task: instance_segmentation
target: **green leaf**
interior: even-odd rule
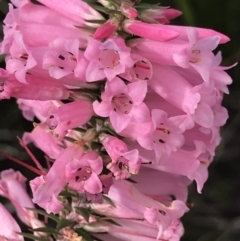
[[[36,236],[32,234],[26,233],[21,232],[23,233],[16,232],[18,233],[18,234],[24,237],[31,239],[35,241],[47,241],[49,240],[43,237]]]
[[[71,220],[63,219],[61,219],[58,223],[56,229],[59,230],[66,227],[71,226],[77,223]]]
[[[64,191],[61,191],[60,195],[59,193],[60,196],[69,197],[78,197],[78,195],[74,193],[70,192],[66,190],[62,190]]]
[[[63,138],[68,141],[73,143],[77,141],[76,139],[66,136]]]
[[[99,24],[103,24],[107,21],[105,20],[85,20],[86,22]]]
[[[105,241],[101,239],[96,237],[93,235],[92,236],[94,240],[95,241]]]
[[[110,223],[114,225],[122,227],[122,225],[118,224],[118,223],[111,219],[105,219],[107,220],[103,220]]]
[[[88,223],[89,221],[90,212],[88,208],[79,207],[75,207],[76,210]]]
[[[88,233],[90,232],[88,232],[82,228],[78,228],[78,229],[73,230],[78,233],[80,235],[87,241],[94,241],[93,237]]]
[[[39,214],[41,214],[48,217],[49,218],[57,222],[59,222],[59,218],[56,216],[52,214],[49,214],[45,211],[40,209],[32,208],[27,208],[27,209],[35,212]]]
[[[56,229],[49,227],[40,227],[42,228],[30,229],[34,232],[40,232],[54,234],[59,235],[59,233]]]
[[[105,201],[109,204],[114,207],[116,207],[113,201],[108,197],[104,195],[103,196],[104,201]]]
[[[87,131],[83,128],[77,127],[78,128],[74,128],[74,130],[82,133],[85,133]]]
[[[93,150],[97,150],[95,149],[99,150],[103,147],[102,146],[99,142],[93,142],[95,141],[91,142],[91,149]]]
[[[106,14],[108,11],[107,9],[101,6],[89,3],[90,6],[94,8],[94,9],[104,13]]]

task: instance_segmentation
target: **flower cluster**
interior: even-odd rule
[[[24,134],[21,143],[32,156],[26,145],[32,142],[45,153],[48,169],[44,168],[33,158],[38,166],[36,178],[30,181],[33,199],[28,197],[23,184],[26,180],[19,172],[8,170],[1,172],[0,193],[12,201],[21,220],[31,227],[37,240],[101,240],[113,240],[176,241],[180,239],[184,231],[180,218],[190,209],[187,203],[187,187],[192,181],[196,182],[199,194],[208,176],[208,166],[213,160],[215,149],[220,141],[219,128],[224,125],[228,116],[227,111],[221,104],[224,93],[228,93],[227,85],[231,84],[232,80],[225,71],[228,67],[221,67],[221,53],[213,54],[218,45],[229,41],[228,37],[215,31],[208,29],[169,25],[170,20],[182,14],[178,10],[126,0],[100,0],[87,3],[82,0],[38,0],[38,5],[28,0],[12,0],[4,24],[4,38],[0,46],[1,54],[6,54],[6,70],[0,69],[1,90],[0,99],[15,98],[26,119],[33,121],[35,117],[39,120],[34,126],[32,132]],[[24,240],[16,231],[20,233],[20,228],[4,207],[0,205],[0,219],[4,217],[3,227],[0,231],[0,236],[8,240]],[[54,219],[57,223],[56,229],[53,233],[46,220],[42,222],[37,219],[34,203],[44,209],[46,216]]]

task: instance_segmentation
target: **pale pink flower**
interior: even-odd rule
[[[145,96],[147,91],[146,86],[143,82],[136,82],[125,85],[123,81],[116,77],[111,82],[107,82],[105,89],[101,96],[102,102],[94,101],[93,106],[95,113],[101,116],[105,117],[109,116],[111,124],[117,132],[119,132],[126,128],[130,122],[141,123],[148,121],[150,117],[148,108],[146,106],[143,102]]]
[[[89,151],[81,156],[81,158],[73,158],[66,166],[65,171],[65,175],[69,180],[69,187],[80,192],[82,192],[86,191],[91,194],[97,194],[101,192],[102,192],[102,184],[99,175],[102,171],[103,168],[103,164],[102,159],[97,152],[93,151]]]
[[[7,197],[8,199],[9,197],[11,202],[12,201],[15,208],[17,212],[18,217],[22,220],[21,221],[30,227],[35,228],[43,227],[44,226],[42,222],[38,219],[37,214],[32,211],[31,211],[26,208],[35,208],[33,203],[26,190],[26,185],[25,183],[27,179],[19,172],[15,172],[14,170],[10,169],[7,170],[3,171],[0,174],[1,174],[0,185],[3,189],[4,190],[0,190],[0,194]]]
[[[146,195],[158,201],[167,205],[173,200],[169,196],[172,195],[178,200],[186,202],[188,197],[188,190],[187,186],[191,183],[187,178],[180,175],[175,175],[163,171],[155,170],[149,167],[153,164],[151,162],[147,163],[143,162],[140,170],[138,173],[138,175],[132,176],[132,179],[137,182],[134,184],[137,189]],[[164,185],[152,185],[152,183],[164,183]]]
[[[61,14],[66,17],[71,19],[75,21],[79,24],[83,23],[83,20],[102,20],[103,18],[100,14],[89,5],[83,1],[81,0],[69,0],[67,6],[65,0],[53,0],[49,2],[48,0],[39,0],[39,2],[51,9]]]
[[[21,232],[21,230],[19,226],[15,220],[3,205],[0,202],[0,221],[1,225],[0,234],[0,240],[19,241],[24,241],[23,236],[20,235],[15,232]]]
[[[2,99],[7,99],[11,97],[26,99],[31,100],[40,100],[44,101],[49,100],[53,100],[68,99],[70,93],[68,89],[60,83],[59,83],[55,81],[50,81],[46,80],[43,78],[39,78],[33,75],[28,74],[25,79],[28,83],[21,83],[17,81],[15,77],[11,75],[5,79],[1,81],[1,85],[2,91],[0,97]]]
[[[14,35],[14,40],[10,49],[10,52],[11,56],[6,62],[6,68],[8,72],[12,74],[14,73],[16,77],[17,80],[23,83],[27,83],[26,79],[26,75],[27,71],[37,65],[37,63],[28,49],[23,40],[23,36],[20,32],[16,32]]]
[[[184,142],[184,137],[182,133],[182,131],[178,126],[178,117],[172,117],[168,118],[167,113],[163,111],[155,109],[152,111],[153,129],[154,127],[153,137],[152,142],[153,140],[153,147],[155,152],[156,158],[158,161],[160,159],[162,155],[170,155],[172,151],[176,151],[183,146]]]
[[[188,28],[187,31],[188,36],[189,40],[189,45],[187,49],[181,51],[174,54],[173,57],[174,61],[180,66],[184,68],[188,68],[190,66],[197,70],[202,77],[204,81],[208,82],[209,81],[209,77],[211,66],[212,68],[214,56],[212,52],[218,45],[220,41],[220,37],[218,36],[207,37],[200,39],[199,40],[199,35],[197,30],[193,28]]]
[[[177,31],[173,30],[170,28],[164,27],[163,29],[162,25],[158,24],[151,24],[145,23],[141,21],[135,20],[125,20],[123,24],[123,27],[125,31],[131,34],[139,36],[145,38],[158,41],[166,41],[177,38],[179,34]]]
[[[68,75],[70,75],[83,78],[85,72],[83,73],[79,72],[77,66],[83,56],[83,53],[79,51],[80,46],[82,46],[82,45],[78,39],[57,38],[52,42],[49,45],[48,49],[45,53],[43,57],[43,69],[47,69],[49,71],[49,75],[54,78],[59,79],[64,77]]]
[[[154,200],[146,196],[140,192],[130,183],[126,181],[122,180],[117,180],[111,187],[108,196],[111,198],[115,205],[115,207],[108,207],[104,205],[100,205],[94,204],[91,207],[99,213],[104,213],[104,215],[109,215],[113,217],[124,219],[129,219],[140,220],[145,219],[150,224],[158,228],[158,232],[155,238],[159,238],[162,234],[162,232],[166,230],[174,219],[180,218],[188,209],[185,204],[181,201],[173,201],[169,207],[166,206],[161,203]]]
[[[146,85],[147,83],[147,81],[151,79],[153,74],[152,65],[150,61],[144,58],[139,55],[133,54],[131,54],[131,57],[134,62],[133,66],[129,68],[126,69],[125,73],[121,74],[120,76],[127,80],[131,82],[140,81],[146,81]]]
[[[42,124],[46,127],[46,131],[51,133],[55,136],[60,139],[67,134],[68,129],[75,128],[81,126],[85,124],[89,121],[93,114],[93,110],[92,105],[89,101],[83,100],[80,100],[72,102],[64,104],[63,104],[57,108],[49,111],[48,107],[47,106],[48,116],[46,119]]]
[[[141,159],[139,158],[138,151],[137,149],[129,151],[127,146],[124,142],[117,138],[113,136],[107,135],[102,142],[102,143],[105,149],[110,157],[112,161],[107,166],[108,169],[112,172],[116,179],[124,179],[128,178],[133,174],[137,174],[140,168],[141,164]]]
[[[48,133],[46,131],[45,127],[42,125],[38,125],[31,131],[33,132],[25,132],[23,136],[23,140],[25,144],[28,144],[32,142],[49,157],[52,158],[57,158],[62,149],[61,147],[60,147],[62,143],[56,138]]]
[[[63,149],[55,161],[53,165],[45,177],[41,176],[34,179],[30,181],[30,185],[33,193],[33,202],[37,204],[48,212],[58,213],[62,209],[63,205],[61,203],[57,198],[58,195],[62,190],[69,180],[64,174],[65,167],[69,163],[75,158],[77,159],[81,157],[83,153],[83,148],[82,143],[75,143],[65,149]],[[63,173],[63,175],[59,175],[59,173]]]
[[[133,62],[130,57],[130,53],[131,49],[126,46],[124,40],[119,37],[113,37],[109,38],[103,43],[93,39],[89,41],[88,45],[84,53],[85,57],[89,62],[88,66],[86,70],[86,80],[89,82],[97,81],[106,78],[110,81],[117,75],[125,72],[125,70],[133,65]]]

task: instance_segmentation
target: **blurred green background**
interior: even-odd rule
[[[230,87],[230,95],[224,97],[224,106],[229,110],[229,119],[226,125],[222,130],[222,141],[217,150],[215,160],[210,167],[209,171],[210,175],[201,195],[197,194],[195,184],[190,187],[189,202],[194,204],[189,213],[184,216],[183,221],[185,228],[185,234],[182,241],[236,241],[240,240],[240,137],[240,67],[238,66],[228,71],[233,79],[233,83]],[[214,29],[228,35],[232,41],[220,47],[224,58],[223,65],[227,66],[240,61],[240,0],[160,0],[161,6],[170,6],[179,9],[183,11],[183,15],[171,23],[182,25],[196,26]],[[4,100],[0,102],[0,149],[25,160],[29,159],[22,148],[19,145],[16,136],[21,136],[24,130],[30,131],[32,127],[30,123],[23,119],[21,113],[18,109],[15,100],[7,101]],[[11,167],[19,170],[19,166],[0,157],[0,168],[1,170]],[[6,0],[0,0],[0,17],[2,22],[8,9]],[[21,168],[22,173],[30,178],[33,178],[33,174]],[[145,2],[159,3],[159,1],[146,1]],[[1,67],[5,66],[1,60]],[[0,38],[2,38],[2,33],[0,30]]]

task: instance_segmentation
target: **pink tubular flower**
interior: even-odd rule
[[[102,25],[98,27],[93,36],[94,39],[99,40],[107,38],[111,36],[115,31],[118,27],[119,25],[119,21],[117,19],[111,18],[113,19],[110,19]]]
[[[96,114],[100,116],[107,117],[109,116],[112,125],[117,132],[119,132],[126,128],[131,121],[136,123],[140,123],[147,122],[150,118],[149,114],[149,110],[143,102],[143,100],[147,91],[146,86],[143,82],[138,82],[127,84],[126,86],[122,80],[116,77],[110,82],[106,84],[105,92],[101,94],[102,101],[100,104],[97,100],[93,103],[93,107]]]
[[[161,203],[154,200],[148,197],[140,192],[130,183],[126,181],[122,180],[117,180],[111,187],[108,196],[114,201],[115,207],[108,208],[102,204],[102,208],[98,205],[92,205],[93,210],[97,211],[99,213],[103,213],[110,216],[123,219],[129,219],[140,220],[144,219],[151,225],[158,228],[157,238],[159,238],[165,230],[169,227],[173,220],[180,218],[188,209],[185,204],[181,201],[173,201],[169,207],[166,206]]]
[[[125,20],[123,24],[123,27],[125,31],[131,34],[139,36],[145,38],[158,41],[167,41],[178,37],[179,33],[176,31],[166,27],[163,28],[162,25],[158,24],[150,24],[135,20]]]
[[[37,63],[33,57],[31,53],[27,48],[23,40],[23,36],[20,32],[16,32],[14,35],[14,40],[12,45],[10,49],[11,58],[7,60],[6,64],[6,68],[8,72],[12,74],[14,73],[16,77],[17,80],[23,83],[27,83],[26,79],[25,78],[27,71],[37,65]]]
[[[48,70],[51,77],[57,79],[63,78],[65,76],[72,74],[77,77],[83,77],[80,75],[84,75],[78,69],[78,63],[81,63],[81,58],[83,55],[83,53],[79,51],[80,45],[81,47],[80,42],[78,39],[73,39],[60,38],[53,40],[49,45],[48,51],[44,54],[43,61],[43,68]]]
[[[47,133],[45,127],[42,125],[38,125],[29,133],[30,132],[25,132],[23,136],[23,140],[25,144],[28,144],[32,142],[49,157],[52,158],[57,158],[62,149],[60,146],[61,144],[61,142],[52,135],[49,135],[49,133]]]
[[[187,29],[187,30],[189,41],[189,45],[188,49],[175,53],[173,56],[174,61],[180,66],[184,68],[186,68],[190,66],[190,65],[198,71],[204,80],[204,81],[208,82],[209,80],[209,76],[210,68],[212,67],[213,63],[214,56],[212,52],[218,45],[220,41],[220,37],[218,36],[206,37],[199,40],[198,39],[199,34],[197,30],[193,28],[192,28]]]
[[[34,205],[28,194],[27,195],[26,187],[25,183],[27,179],[19,172],[15,172],[14,170],[10,169],[1,172],[0,186],[4,189],[0,190],[0,194],[7,197],[8,199],[9,197],[11,202],[12,200],[14,205],[17,212],[18,217],[22,220],[21,221],[30,227],[35,228],[43,227],[44,226],[42,222],[37,218],[37,214],[32,211],[31,211],[26,208],[34,208]]]
[[[179,128],[178,123],[178,117],[173,117],[167,118],[167,113],[163,111],[155,109],[152,112],[153,126],[154,130],[152,139],[153,143],[153,148],[155,152],[157,162],[162,157],[160,156],[165,155],[169,156],[170,155],[172,151],[176,151],[183,146],[184,142],[184,137],[182,133],[183,131]]]
[[[1,99],[9,98],[12,97],[25,99],[32,100],[40,100],[45,101],[50,99],[53,100],[68,99],[70,94],[69,90],[60,83],[56,82],[44,81],[46,80],[30,75],[32,76],[26,76],[26,81],[27,79],[28,83],[21,83],[14,78],[16,77],[11,76],[8,78],[2,81],[2,92],[0,96]]]
[[[110,81],[117,75],[125,72],[125,69],[130,67],[134,64],[130,57],[130,53],[131,49],[126,46],[122,38],[118,37],[113,37],[108,39],[103,43],[93,39],[89,41],[88,45],[84,54],[85,57],[89,62],[88,66],[86,70],[86,80],[89,82],[97,81],[106,78]]]
[[[139,55],[133,54],[132,53],[131,57],[134,62],[133,66],[127,69],[126,69],[125,73],[120,75],[122,77],[125,79],[129,80],[130,82],[141,81],[147,81],[151,79],[153,74],[152,65],[150,61],[146,59]]]
[[[19,241],[24,241],[23,236],[20,235],[15,232],[21,232],[21,230],[19,226],[15,220],[11,215],[0,202],[0,221],[1,225],[0,234],[0,240]]]
[[[77,142],[62,151],[45,177],[41,176],[34,179],[30,181],[30,185],[33,193],[33,202],[37,204],[48,212],[58,213],[63,207],[61,203],[57,198],[58,194],[61,192],[64,187],[68,182],[68,180],[64,174],[60,175],[65,169],[67,164],[71,162],[73,158],[79,159],[82,155],[83,151],[82,143]]]
[[[49,111],[47,116],[48,116],[46,120],[41,124],[46,127],[46,131],[53,133],[53,135],[60,139],[65,135],[67,134],[67,130],[69,129],[78,127],[83,125],[89,121],[93,114],[92,104],[89,102],[85,100],[80,100],[65,104],[63,104],[57,108]]]
[[[82,23],[82,20],[100,20],[104,18],[96,11],[88,5],[88,4],[81,0],[69,0],[67,6],[65,1],[63,0],[54,0],[50,1],[46,0],[39,0],[39,2],[53,10],[79,23]]]
[[[102,142],[102,143],[105,149],[109,155],[112,161],[112,162],[107,165],[107,168],[112,172],[116,179],[124,179],[128,178],[133,174],[137,174],[140,168],[141,164],[141,158],[140,160],[137,149],[129,151],[125,143],[117,138],[113,136],[107,135]]]
[[[94,151],[90,151],[82,155],[82,157],[77,159],[77,158],[72,159],[66,166],[65,173],[66,176],[69,180],[69,187],[80,192],[84,192],[85,191],[91,194],[97,194],[101,192],[102,192],[102,184],[98,175],[102,172],[103,166],[102,158],[98,155],[98,153]]]
[[[4,196],[12,202],[21,221],[31,228],[34,234],[42,237],[36,238],[79,241],[89,237],[109,241],[117,240],[134,241],[179,241],[184,231],[180,219],[188,209],[188,187],[192,182],[196,182],[197,190],[200,194],[208,177],[208,168],[213,160],[216,148],[220,141],[220,127],[225,124],[228,116],[227,110],[221,105],[224,93],[228,93],[227,85],[233,82],[225,71],[235,65],[228,67],[220,67],[221,55],[213,53],[219,44],[229,42],[229,37],[210,29],[171,25],[170,21],[181,14],[179,10],[143,3],[139,0],[36,0],[10,0],[15,5],[9,4],[9,12],[6,16],[3,29],[4,33],[3,40],[0,44],[0,54],[5,55],[6,70],[0,69],[0,99],[16,98],[25,118],[33,122],[33,131],[24,133],[20,143],[32,159],[37,168],[32,167],[18,159],[4,153],[2,155],[30,169],[39,175],[30,182],[33,199],[29,198],[25,188],[25,177],[11,169],[0,172],[0,195]],[[23,241],[23,237],[16,234],[22,230],[0,203],[0,241]],[[48,223],[47,216],[57,221],[57,232],[46,233],[34,230],[45,225],[37,219],[37,213],[27,208],[34,208],[34,204],[55,215],[46,215],[44,223]],[[27,146],[30,142],[42,151],[46,159],[46,169],[37,160]]]

